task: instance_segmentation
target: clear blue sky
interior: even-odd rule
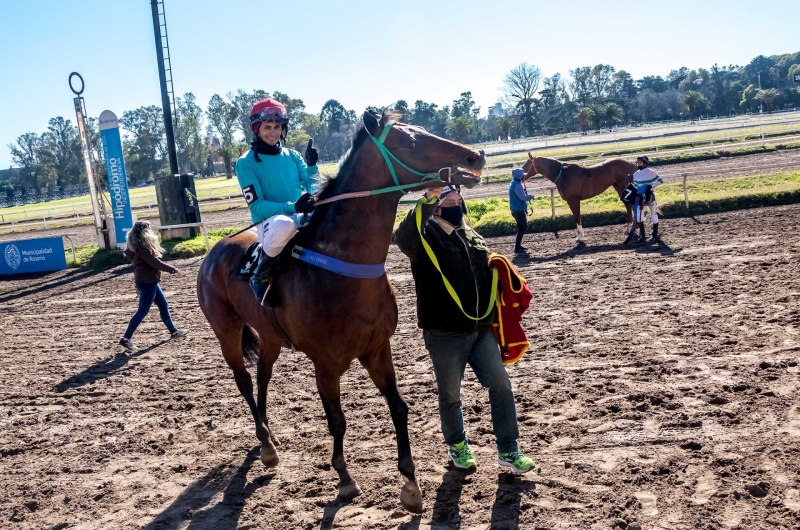
[[[470,90],[483,112],[498,100],[504,74],[520,62],[536,64],[546,76],[580,66],[604,63],[628,71],[637,79],[645,75],[666,75],[671,69],[747,63],[753,56],[793,52],[800,50],[800,0],[776,0],[759,4],[750,0],[596,1],[483,0],[325,1],[268,2],[259,0],[165,0],[176,93],[193,92],[204,107],[212,94],[245,89],[279,90],[304,100],[309,112],[318,112],[325,100],[334,98],[360,113],[367,105],[387,105],[399,99],[450,104],[461,92]],[[43,133],[50,117],[61,115],[75,121],[67,79],[70,71],[80,71],[86,82],[85,96],[88,112],[94,117],[107,108],[117,113],[143,105],[161,104],[149,0],[0,0],[0,169],[11,164],[7,144],[26,131]]]

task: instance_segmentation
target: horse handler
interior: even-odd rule
[[[417,297],[418,326],[423,330],[424,341],[432,361],[437,382],[441,425],[445,441],[449,447],[449,457],[458,469],[476,469],[476,462],[470,450],[464,426],[460,390],[465,368],[468,363],[484,388],[489,388],[492,421],[498,452],[498,464],[520,474],[530,471],[535,463],[519,450],[517,441],[519,434],[513,390],[491,328],[494,320],[491,273],[488,261],[489,253],[484,239],[465,224],[463,199],[457,191],[446,188],[428,189],[425,196],[400,224],[394,236],[398,246],[410,259]],[[417,211],[421,207],[421,223],[417,226]],[[437,259],[438,266],[431,260],[430,250]],[[444,277],[453,291],[452,295],[445,284]],[[477,313],[471,319],[464,312]]]
[[[517,230],[514,253],[523,253],[527,250],[521,245],[524,234],[528,227],[527,214],[528,216],[528,202],[534,199],[534,195],[528,194],[525,183],[528,179],[523,168],[516,168],[512,170],[512,180],[509,187],[509,205],[512,216],[515,220],[517,225]]]

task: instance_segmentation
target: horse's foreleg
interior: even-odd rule
[[[267,393],[268,387],[273,371],[273,366],[277,359],[280,353],[280,344],[268,343],[262,343],[261,352],[257,366],[257,403],[259,412],[261,419],[269,434],[270,439],[275,446],[281,445],[280,444],[269,425],[267,410]]]
[[[387,402],[395,428],[398,448],[398,469],[405,479],[405,483],[401,491],[401,502],[406,509],[413,513],[420,513],[422,509],[422,495],[415,477],[415,466],[412,458],[408,430],[408,406],[399,392],[396,382],[396,377],[391,352],[391,347],[388,343],[381,348],[359,359],[361,363],[368,372],[372,380]]]
[[[580,210],[580,200],[571,200],[567,202],[573,215],[573,218],[576,225],[577,235],[576,240],[576,244],[581,245],[585,245],[584,236],[584,231],[582,225],[581,215]]]
[[[340,481],[338,487],[339,495],[345,499],[351,499],[361,494],[361,490],[353,478],[349,474],[344,456],[343,443],[346,427],[346,420],[341,406],[340,391],[340,373],[332,367],[326,366],[321,363],[315,363],[317,387],[324,407],[330,434],[333,438],[333,446],[332,465],[339,475]]]

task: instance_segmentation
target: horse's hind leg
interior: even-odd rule
[[[361,494],[361,489],[349,474],[344,456],[343,443],[346,427],[346,420],[341,406],[340,389],[340,378],[341,374],[335,367],[322,363],[315,363],[316,379],[318,389],[326,415],[329,431],[333,439],[333,448],[332,465],[339,475],[340,481],[338,488],[339,495],[345,499],[351,499]]]
[[[278,456],[270,437],[269,431],[263,422],[254,398],[252,378],[245,366],[244,353],[246,349],[252,349],[255,344],[244,344],[258,339],[246,328],[241,325],[239,333],[231,333],[227,335],[217,334],[226,363],[232,369],[237,387],[247,403],[249,407],[255,423],[257,437],[261,443],[261,459],[265,466],[269,468],[277,466],[278,462]]]
[[[271,442],[276,446],[280,444],[269,425],[267,410],[267,393],[268,387],[273,371],[273,366],[277,359],[280,353],[280,345],[272,342],[266,342],[262,340],[261,351],[257,366],[257,405],[261,419],[268,431]]]
[[[391,346],[387,343],[384,347],[359,359],[369,374],[374,383],[387,402],[395,428],[398,448],[398,468],[405,479],[405,483],[401,491],[401,502],[406,509],[413,513],[420,513],[422,509],[422,495],[417,483],[415,475],[415,467],[412,457],[408,429],[408,406],[397,389],[395,370],[391,354]]]

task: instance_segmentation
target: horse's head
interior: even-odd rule
[[[383,158],[385,164],[395,164],[396,177],[400,184],[410,184],[418,181],[422,182],[421,187],[437,187],[445,183],[427,177],[444,169],[450,169],[450,183],[471,188],[480,183],[480,176],[486,162],[484,152],[475,150],[462,144],[444,139],[428,132],[423,127],[397,122],[390,113],[382,116],[366,111],[363,117],[364,127],[378,144],[384,146]],[[391,162],[388,157],[394,158]]]
[[[534,175],[541,174],[546,178],[554,182],[560,178],[567,165],[557,160],[543,157],[537,157],[528,152],[528,160],[523,164],[522,168],[525,173],[525,177],[533,177]]]

